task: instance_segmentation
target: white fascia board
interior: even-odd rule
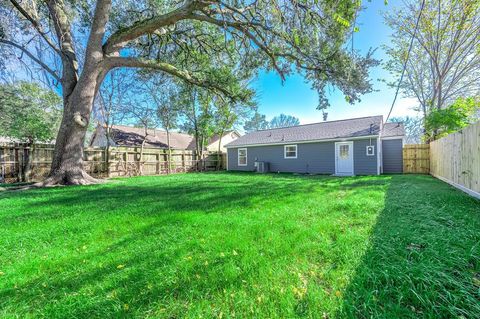
[[[404,139],[404,136],[403,135],[399,135],[399,136],[381,137],[381,140],[393,140],[400,139]]]
[[[267,146],[281,145],[304,144],[312,143],[325,142],[346,142],[354,140],[358,140],[372,138],[377,138],[380,136],[378,135],[367,135],[369,136],[353,137],[340,138],[328,139],[309,140],[303,141],[292,141],[284,142],[272,143],[256,144],[234,145],[230,145],[232,146],[227,145],[224,147],[229,148],[242,148],[246,147]]]

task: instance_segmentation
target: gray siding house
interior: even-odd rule
[[[302,125],[283,128],[254,131],[245,135],[226,145],[227,151],[227,170],[236,171],[256,171],[257,162],[263,162],[270,172],[285,172],[319,174],[327,174],[343,176],[354,175],[374,175],[383,173],[401,173],[403,165],[402,152],[404,136],[404,128],[402,123],[383,123],[383,116],[367,117]]]

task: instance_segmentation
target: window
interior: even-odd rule
[[[375,154],[375,149],[373,145],[368,145],[370,146],[366,146],[366,155],[369,156],[374,156]]]
[[[247,164],[247,149],[245,148],[240,148],[242,149],[238,149],[238,166],[246,166]]]
[[[296,159],[297,157],[297,145],[285,145],[284,148],[284,158],[287,159],[291,158],[292,159]]]
[[[349,153],[350,145],[346,144],[342,144],[344,145],[340,145],[339,150],[339,155],[340,159],[348,159],[349,157]]]

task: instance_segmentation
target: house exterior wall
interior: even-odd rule
[[[290,145],[297,145],[297,159],[284,159],[284,145],[255,146],[228,148],[228,170],[239,171],[254,171],[254,161],[259,161],[269,162],[269,170],[272,172],[314,173],[315,174],[335,174],[335,142],[330,142],[303,143],[297,144],[293,143]],[[366,145],[369,145],[371,139],[353,140],[354,168],[354,174],[359,175],[364,175],[377,174],[377,156],[366,156]],[[238,166],[238,148],[247,148],[247,166]],[[372,139],[372,145],[376,145],[376,139]]]
[[[399,139],[394,139],[382,140],[383,158],[383,173],[403,173],[403,141],[400,137]]]
[[[222,137],[221,142],[221,152],[225,153],[226,151],[225,145],[233,141],[239,137],[239,135],[235,132],[231,132]],[[208,145],[207,148],[208,151],[216,152],[218,151],[219,141],[219,140],[216,141]]]
[[[378,173],[377,162],[377,151],[378,153],[377,144],[377,138],[368,138],[370,139],[355,140],[353,144],[354,152],[354,175],[375,175]],[[369,145],[373,145],[375,147],[373,156],[367,156],[367,151],[366,147]]]

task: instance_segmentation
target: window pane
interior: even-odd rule
[[[285,146],[285,157],[291,157],[295,158],[297,155],[297,148],[294,144],[294,146]]]
[[[245,149],[239,149],[238,152],[238,164],[241,165],[247,165],[247,150]]]
[[[348,159],[349,155],[349,145],[340,145],[339,154],[340,158],[343,159]]]

